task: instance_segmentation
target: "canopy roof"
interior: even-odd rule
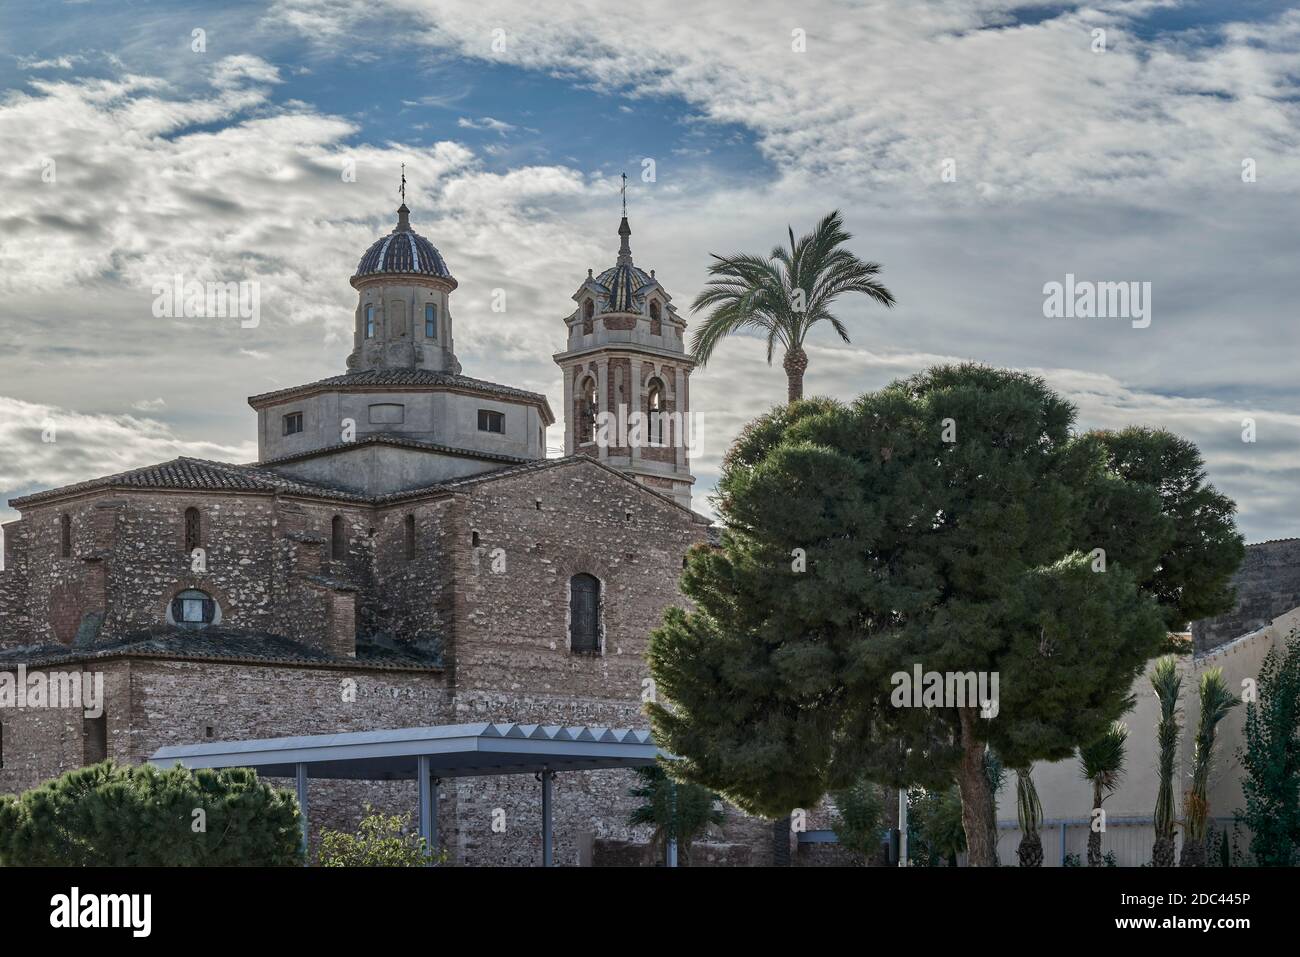
[[[648,731],[557,725],[476,723],[161,747],[150,760],[153,765],[168,767],[178,763],[188,768],[251,767],[264,776],[295,777],[297,766],[304,765],[308,778],[390,780],[416,779],[418,758],[428,757],[431,772],[437,777],[447,777],[636,767],[654,764],[659,751]]]

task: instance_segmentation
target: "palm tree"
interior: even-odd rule
[[[1092,806],[1094,814],[1101,809],[1104,799],[1117,789],[1124,773],[1123,766],[1126,754],[1127,728],[1123,723],[1115,721],[1104,735],[1092,744],[1080,749],[1081,773],[1084,778],[1092,783],[1093,791]],[[1089,834],[1087,855],[1089,867],[1100,867],[1103,863],[1101,851],[1101,834],[1094,824]]]
[[[1150,680],[1160,705],[1160,719],[1157,725],[1158,761],[1158,791],[1154,814],[1155,840],[1152,853],[1153,867],[1171,867],[1175,864],[1174,845],[1175,815],[1173,791],[1173,777],[1179,733],[1178,706],[1182,677],[1178,674],[1175,659],[1171,656],[1158,660]]]
[[[783,365],[788,379],[788,401],[793,402],[803,397],[803,377],[809,361],[802,345],[809,330],[820,320],[826,320],[847,344],[850,340],[845,326],[829,310],[840,295],[860,291],[888,308],[896,304],[892,293],[876,278],[882,266],[874,262],[863,262],[842,246],[852,237],[843,227],[839,211],[832,211],[796,243],[792,227],[788,227],[791,248],[776,246],[768,256],[741,254],[725,257],[714,254],[709,270],[712,278],[691,305],[694,312],[708,307],[712,310],[692,336],[692,351],[698,364],[703,367],[724,337],[741,330],[752,329],[766,333],[769,365],[778,342],[784,349]]]
[[[1192,785],[1184,800],[1184,841],[1179,864],[1184,867],[1206,866],[1206,829],[1209,815],[1208,798],[1208,784],[1212,766],[1217,725],[1239,702],[1229,689],[1220,668],[1210,668],[1202,675],[1199,687],[1200,713],[1193,757]]]
[[[630,826],[650,825],[653,829],[650,841],[651,852],[660,860],[666,856],[667,843],[675,834],[682,863],[689,864],[691,846],[710,826],[722,826],[724,815],[718,805],[721,798],[700,785],[674,783],[659,764],[635,769],[641,783],[628,791],[631,796],[641,798],[647,802],[634,809],[628,820]]]
[[[1042,806],[1031,775],[1032,764],[1027,767],[1015,769],[1017,780],[1017,810],[1022,837],[1017,850],[1020,867],[1041,867],[1044,860],[1043,846],[1038,829],[1043,819]]]

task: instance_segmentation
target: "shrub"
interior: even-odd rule
[[[411,832],[411,818],[410,814],[386,816],[375,812],[369,805],[356,833],[331,830],[323,830],[318,862],[323,867],[421,867],[436,863],[445,863],[448,857],[445,849],[429,854],[425,838]]]
[[[255,772],[248,769],[188,770],[178,766],[164,770],[148,765],[134,767],[118,765],[110,761],[70,771],[19,796],[0,796],[0,864],[8,866],[288,866],[301,865],[299,810],[293,794],[259,781]]]

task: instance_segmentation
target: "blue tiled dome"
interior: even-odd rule
[[[607,291],[602,298],[602,312],[638,312],[636,301],[638,292],[644,287],[653,283],[652,277],[633,265],[629,242],[630,228],[626,215],[619,226],[620,250],[616,265],[602,272],[595,281]]]
[[[381,238],[371,245],[359,262],[353,279],[380,274],[413,274],[452,279],[451,274],[441,254],[427,239],[411,230],[409,223],[409,211],[404,204],[398,209],[399,217],[398,226],[389,234]]]
[[[651,278],[642,270],[629,263],[622,263],[604,271],[596,278],[596,282],[609,291],[602,304],[605,312],[636,312],[635,301],[637,291],[652,282]]]

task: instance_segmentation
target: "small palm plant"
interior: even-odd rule
[[[653,828],[650,840],[651,853],[658,859],[665,858],[668,841],[675,835],[682,863],[689,864],[691,845],[712,826],[722,826],[724,819],[718,795],[701,786],[673,782],[659,764],[635,769],[640,779],[638,786],[628,790],[631,796],[643,799],[645,803],[635,808],[627,821],[630,826],[649,825]]]
[[[1160,719],[1157,725],[1158,763],[1158,789],[1154,815],[1155,839],[1152,854],[1152,864],[1156,867],[1171,867],[1175,864],[1174,837],[1176,820],[1173,785],[1174,769],[1180,731],[1178,709],[1182,678],[1178,673],[1175,659],[1171,656],[1158,660],[1150,680],[1160,706]]]
[[[1093,794],[1092,801],[1093,815],[1097,815],[1105,799],[1117,789],[1123,777],[1128,729],[1122,722],[1115,721],[1104,735],[1095,742],[1080,749],[1081,775],[1092,784]],[[1087,855],[1089,867],[1103,867],[1103,857],[1101,851],[1101,834],[1095,820],[1089,834]]]
[[[699,366],[704,366],[721,340],[735,332],[748,329],[765,333],[769,365],[778,344],[784,349],[783,366],[787,376],[789,402],[803,397],[803,377],[809,363],[803,345],[810,328],[825,319],[846,344],[850,341],[846,327],[829,311],[836,298],[846,293],[860,292],[888,308],[896,304],[893,295],[877,278],[881,265],[862,261],[842,246],[852,237],[844,228],[839,211],[832,211],[809,233],[797,240],[789,227],[790,248],[776,246],[767,257],[742,253],[725,257],[714,254],[709,270],[712,277],[692,304],[692,310],[712,309],[692,337],[692,351]]]
[[[1031,776],[1032,764],[1027,767],[1015,769],[1017,780],[1016,790],[1018,819],[1022,835],[1017,851],[1020,867],[1041,867],[1044,860],[1044,853],[1039,828],[1043,819],[1043,808]]]
[[[1240,702],[1231,692],[1223,677],[1221,668],[1211,668],[1202,675],[1199,687],[1200,714],[1194,749],[1191,787],[1184,799],[1184,841],[1179,864],[1184,867],[1197,867],[1206,865],[1206,830],[1209,817],[1208,786],[1213,763],[1213,754],[1218,723]]]

